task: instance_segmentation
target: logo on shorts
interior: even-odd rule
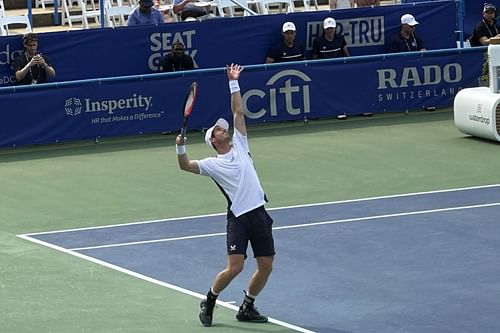
[[[230,245],[230,251],[235,251],[236,249],[236,245]]]

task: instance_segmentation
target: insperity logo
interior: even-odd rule
[[[94,100],[90,98],[86,98],[82,99],[74,97],[70,98],[65,101],[65,113],[70,116],[75,116],[83,112],[87,113],[90,112],[104,112],[108,114],[114,114],[116,110],[137,109],[141,109],[148,111],[152,103],[152,96],[145,96],[134,94],[130,97],[126,98],[112,99]]]
[[[81,113],[82,107],[82,105],[80,99],[76,98],[70,98],[66,100],[65,104],[65,108],[66,114],[71,116],[75,116]]]

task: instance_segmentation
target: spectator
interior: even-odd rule
[[[486,3],[483,9],[483,19],[476,25],[474,30],[470,39],[471,46],[486,46],[490,44],[490,38],[495,37],[500,37],[500,26],[496,22],[497,10],[496,6],[492,4]]]
[[[394,36],[390,39],[387,50],[390,53],[403,52],[420,51],[424,51],[425,49],[423,40],[417,35],[415,33],[416,25],[419,24],[411,14],[406,14],[401,17],[401,28],[399,32]]]
[[[355,6],[359,8],[359,7],[363,7],[378,6],[380,5],[380,0],[354,0],[354,2]]]
[[[354,1],[356,0],[329,0],[330,8],[331,9],[336,9],[353,8],[354,6]]]
[[[209,14],[206,8],[195,5],[194,2],[197,2],[197,0],[174,0],[173,5],[173,10],[174,14],[178,15],[180,14],[182,20],[186,20],[188,18],[198,18]]]
[[[329,17],[323,20],[323,36],[316,38],[313,43],[313,50],[312,59],[321,59],[332,58],[347,57],[350,55],[347,48],[347,44],[343,35],[336,33],[336,22],[334,18]]]
[[[165,22],[163,15],[160,11],[153,7],[153,0],[139,0],[139,7],[134,10],[131,14],[128,19],[128,26],[138,25],[153,24],[157,24],[155,25],[161,24]]]
[[[13,61],[12,67],[14,68],[16,80],[18,85],[24,85],[46,83],[48,76],[53,77],[55,76],[55,70],[51,64],[49,58],[44,54],[38,52],[38,36],[33,33],[29,33],[23,36],[23,45],[25,49],[25,52],[18,55]]]
[[[282,41],[272,46],[268,53],[265,63],[274,63],[296,61],[304,60],[304,50],[303,46],[295,42],[296,32],[296,28],[293,22],[284,22],[282,29]]]
[[[178,71],[191,70],[194,68],[194,64],[193,60],[190,55],[185,54],[185,48],[183,43],[177,41],[172,44],[172,51],[165,56],[160,59],[160,71],[165,72],[173,72]]]

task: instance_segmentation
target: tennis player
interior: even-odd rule
[[[231,107],[233,115],[234,133],[231,140],[229,133],[229,125],[227,121],[221,118],[206,132],[205,139],[207,145],[217,151],[217,157],[210,157],[200,160],[190,160],[186,154],[185,139],[179,135],[176,139],[176,148],[180,169],[194,173],[211,177],[222,191],[228,202],[227,223],[227,267],[216,276],[206,298],[200,302],[201,311],[198,317],[204,326],[212,326],[213,312],[217,297],[243,269],[248,243],[250,242],[257,263],[257,267],[250,280],[243,301],[236,316],[239,321],[264,323],[268,321],[267,317],[260,314],[254,304],[255,298],[263,289],[271,273],[275,253],[272,226],[273,221],[264,208],[266,198],[255,169],[250,155],[242,101],[238,80],[243,67],[236,64],[232,64],[226,68],[231,96]]]

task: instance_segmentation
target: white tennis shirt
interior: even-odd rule
[[[250,156],[247,136],[243,136],[236,128],[233,136],[233,140],[230,151],[225,154],[218,154],[217,157],[210,157],[197,161],[198,163],[201,175],[208,176],[214,179],[222,188],[231,201],[230,209],[236,217],[241,215],[265,204],[264,192]]]

